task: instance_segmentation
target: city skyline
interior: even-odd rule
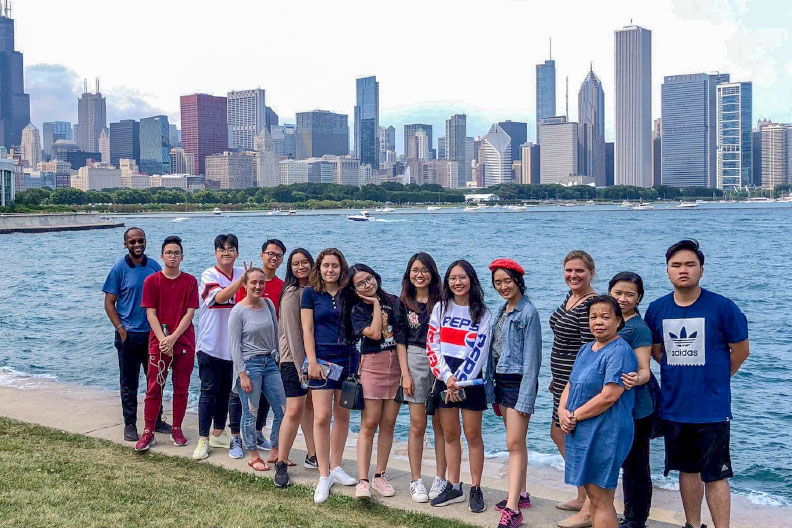
[[[267,99],[284,122],[293,122],[296,112],[320,108],[352,116],[355,100],[348,86],[352,79],[375,73],[381,86],[380,126],[396,125],[397,150],[403,151],[401,126],[417,122],[438,125],[454,113],[468,114],[468,136],[484,135],[492,123],[508,119],[525,122],[535,131],[535,65],[547,59],[547,37],[553,37],[553,58],[556,62],[558,114],[564,109],[564,77],[569,76],[572,86],[578,86],[592,63],[603,84],[606,108],[613,109],[613,31],[632,22],[653,31],[652,118],[660,117],[660,86],[664,76],[705,71],[729,71],[735,81],[753,80],[755,93],[754,116],[781,122],[792,121],[792,100],[787,96],[792,79],[792,56],[785,29],[792,15],[760,6],[741,7],[736,3],[699,2],[695,9],[677,0],[667,0],[640,7],[617,1],[607,15],[593,12],[595,6],[581,5],[574,20],[543,22],[520,38],[521,44],[506,48],[523,51],[520,58],[528,67],[510,71],[510,82],[497,86],[471,68],[480,52],[474,41],[464,43],[469,52],[440,63],[431,60],[406,74],[403,65],[382,60],[381,50],[360,49],[360,60],[338,62],[328,57],[354,47],[354,35],[344,33],[320,48],[307,43],[264,57],[255,48],[241,61],[258,66],[239,68],[234,60],[212,61],[213,76],[194,65],[215,55],[202,53],[209,44],[188,35],[177,65],[166,60],[167,74],[158,71],[161,65],[147,59],[145,47],[113,45],[120,37],[85,54],[84,37],[52,22],[66,6],[41,0],[17,4],[13,16],[17,24],[17,49],[25,53],[27,93],[31,94],[32,121],[40,130],[43,121],[76,120],[76,97],[81,92],[82,78],[102,78],[103,93],[108,99],[108,122],[166,114],[171,122],[179,123],[178,97],[190,93],[209,93],[220,97],[230,91],[260,86],[267,90]],[[220,23],[232,14],[220,11],[217,17],[201,17],[177,3],[143,5],[118,29],[122,38],[140,16],[150,16],[152,11],[166,18],[171,11],[186,24],[196,23],[191,35],[210,23]],[[453,11],[440,2],[424,6],[413,27],[431,27],[432,34],[439,37],[435,21],[471,17],[473,5],[461,2]],[[337,10],[323,4],[297,13],[294,6],[272,6],[276,12],[312,26],[330,20],[348,22]],[[499,18],[506,39],[512,26],[526,23],[525,13],[535,8],[529,2],[500,2],[512,16]],[[316,66],[308,69],[288,61],[293,54],[304,53],[307,45],[315,55]],[[97,3],[92,15],[98,23],[114,20],[110,7]],[[254,20],[260,6],[240,3],[232,11],[247,10]],[[413,13],[406,2],[394,15],[394,23]],[[606,115],[606,140],[613,139],[613,112]],[[48,46],[49,39],[37,39],[42,30],[65,45]],[[330,80],[319,87],[313,80],[325,71]],[[586,23],[586,48],[581,48],[580,28]],[[486,25],[489,14],[474,12],[480,24]],[[485,60],[513,62],[515,57],[489,57]],[[393,49],[399,49],[400,36],[392,38]],[[536,8],[549,15],[559,8]],[[364,27],[361,38],[375,30]],[[172,32],[172,44],[176,50],[176,32]]]

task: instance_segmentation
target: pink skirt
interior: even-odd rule
[[[365,399],[373,399],[390,400],[394,399],[401,381],[401,371],[397,351],[396,349],[361,355],[360,378]]]

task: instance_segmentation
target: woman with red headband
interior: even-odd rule
[[[526,491],[527,456],[526,441],[527,431],[538,389],[538,377],[541,364],[541,348],[542,344],[540,323],[537,311],[525,294],[524,269],[514,260],[503,258],[492,261],[490,265],[493,286],[505,301],[493,323],[491,355],[495,366],[495,404],[505,422],[509,455],[508,490],[507,498],[496,504],[496,510],[501,511],[502,515],[499,527],[515,528],[523,522],[522,508],[531,507],[530,496]]]

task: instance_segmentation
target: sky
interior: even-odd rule
[[[569,79],[569,120],[577,120],[577,93],[590,65],[604,84],[606,112],[606,138],[613,137],[613,30],[633,23],[652,30],[652,104],[654,117],[660,117],[660,86],[664,75],[718,71],[730,73],[732,81],[754,82],[754,122],[760,118],[792,123],[792,0],[609,0],[605,2],[510,0],[291,1],[227,0],[218,3],[199,0],[138,0],[124,3],[104,0],[17,0],[13,5],[17,50],[24,52],[26,92],[31,96],[31,120],[40,128],[42,121],[61,120],[76,122],[77,101],[86,77],[91,91],[98,76],[107,99],[108,122],[164,114],[179,125],[179,96],[197,92],[224,95],[231,90],[265,88],[267,102],[285,122],[294,122],[294,113],[318,108],[348,114],[352,129],[356,78],[375,74],[380,85],[380,125],[397,127],[397,150],[402,151],[403,124],[415,122],[433,123],[435,138],[444,135],[444,120],[455,112],[468,114],[468,136],[484,135],[492,122],[508,119],[527,122],[529,141],[535,134],[535,65],[548,58],[550,37],[557,76],[557,115],[565,114],[565,78]]]

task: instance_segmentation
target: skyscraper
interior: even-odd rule
[[[246,150],[250,151],[254,150],[254,137],[266,127],[266,115],[265,90],[259,89],[236,91],[230,91],[227,95],[227,115],[228,137],[228,148]]]
[[[629,185],[647,187],[652,186],[651,161],[651,31],[638,26],[627,26],[615,32],[614,59],[614,102],[615,106],[614,137],[614,176],[616,185]]]
[[[729,81],[729,74],[700,74],[666,76],[661,87],[662,143],[661,165],[662,169],[661,184],[679,187],[715,187],[717,168],[717,85]]]
[[[734,82],[717,84],[717,179],[716,184],[719,189],[738,189],[752,184],[752,82]]]
[[[418,130],[423,130],[428,140],[428,147],[431,151],[433,147],[432,130],[432,124],[418,124],[408,124],[404,125],[404,153],[406,159],[417,159],[417,154],[414,149],[413,139]]]
[[[172,148],[176,148],[181,147],[181,132],[178,128],[176,124],[169,124],[169,143]]]
[[[538,142],[539,130],[539,123],[541,119],[556,116],[556,82],[555,61],[551,57],[542,64],[536,64],[536,136]]]
[[[429,139],[426,130],[422,129],[418,129],[414,134],[410,141],[409,149],[412,154],[411,160],[412,159],[423,161],[427,161],[431,159],[431,150],[429,147]]]
[[[53,143],[60,139],[65,139],[69,140],[73,139],[71,123],[62,121],[56,121],[52,122],[44,122],[42,130],[42,148],[45,156],[50,157]]]
[[[662,118],[655,119],[652,135],[652,164],[653,186],[655,187],[662,184]]]
[[[113,166],[119,167],[119,159],[129,159],[134,160],[140,167],[140,123],[132,119],[127,119],[110,124],[110,162]]]
[[[103,129],[107,127],[106,110],[106,100],[102,95],[99,88],[99,81],[97,78],[96,83],[96,93],[88,93],[87,81],[84,84],[84,92],[78,100],[78,136],[75,138],[80,149],[87,152],[99,152],[99,137]]]
[[[469,166],[465,167],[466,153],[466,114],[455,114],[446,120],[445,151],[445,159],[459,162],[460,172],[460,177],[465,181],[469,181],[470,170]]]
[[[110,163],[110,132],[108,128],[104,128],[100,134],[99,141],[99,150],[101,157],[101,161],[105,163]]]
[[[578,95],[578,174],[594,178],[596,186],[602,187],[606,186],[605,169],[605,116],[604,93],[601,82],[591,68],[580,88]]]
[[[194,174],[205,175],[205,159],[207,155],[224,152],[228,147],[227,114],[227,105],[226,98],[203,94],[182,95],[180,99],[181,114],[182,148],[188,153],[193,154],[195,161],[195,167]]]
[[[527,123],[506,120],[506,121],[496,123],[511,137],[511,157],[512,161],[517,161],[521,160],[521,155],[520,146],[527,141]]]
[[[356,105],[354,111],[355,157],[360,160],[360,164],[369,164],[373,168],[379,168],[379,140],[378,136],[379,124],[379,84],[374,76],[356,79]]]
[[[555,184],[565,182],[572,176],[577,175],[578,165],[578,123],[568,122],[565,116],[557,116],[543,119],[540,123],[540,180],[542,184]]]
[[[20,144],[22,131],[30,122],[30,102],[29,95],[24,92],[24,81],[23,58],[22,53],[15,50],[15,36],[14,21],[10,16],[10,8],[7,0],[3,0],[0,6],[0,140],[5,147],[9,148]]]
[[[170,172],[170,141],[169,143],[170,129],[169,122],[167,116],[161,115],[141,119],[140,124],[140,171],[150,175],[160,174],[166,174]]]
[[[320,157],[326,154],[339,155],[347,155],[349,151],[349,139],[348,116],[323,110],[314,110],[309,112],[301,112],[296,114],[296,126],[295,130],[296,148],[296,158],[300,160],[315,157]]]
[[[482,139],[482,146],[484,154],[484,187],[512,182],[512,137],[497,123],[492,125],[489,131]]]
[[[389,151],[395,152],[396,148],[395,143],[395,129],[392,125],[386,128],[384,127],[379,127],[379,160],[380,164],[386,163],[387,153]]]
[[[27,165],[35,169],[41,160],[41,144],[39,131],[31,122],[22,130],[21,139],[22,158],[29,164]]]
[[[761,128],[762,182],[762,188],[774,190],[777,186],[785,184],[792,184],[792,136],[792,125],[771,123]]]
[[[442,136],[438,138],[437,159],[447,159],[446,140],[446,136]]]

